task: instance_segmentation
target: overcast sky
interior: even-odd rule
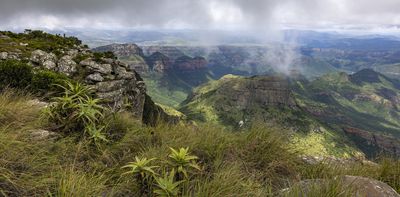
[[[1,29],[25,28],[33,28],[37,27],[44,28],[84,27],[103,28],[153,28],[176,29],[230,29],[234,30],[259,29],[265,29],[285,26],[311,29],[354,28],[362,28],[366,30],[399,32],[400,19],[400,0],[0,0],[0,25]]]

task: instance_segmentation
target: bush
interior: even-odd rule
[[[47,70],[42,70],[34,71],[30,65],[21,61],[15,60],[7,60],[5,61],[0,61],[0,90],[7,87],[27,90],[33,93],[38,93],[42,96],[51,93],[62,92],[63,89],[56,85],[65,85],[65,81],[69,78],[63,74]]]
[[[8,86],[8,87],[15,88],[26,88],[31,82],[33,76],[32,67],[27,64],[20,61],[14,60],[8,60],[4,61],[0,61],[0,89],[2,89]]]
[[[33,75],[30,88],[34,91],[37,91],[43,94],[49,92],[49,91],[54,92],[60,92],[64,89],[60,88],[60,84],[63,87],[68,79],[65,75],[46,70],[40,70]]]

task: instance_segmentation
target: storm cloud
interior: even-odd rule
[[[64,27],[89,27],[108,28],[161,28],[172,29],[187,28],[205,28],[220,29],[235,28],[242,29],[246,28],[261,29],[273,26],[287,25],[316,28],[325,27],[350,27],[362,25],[369,28],[376,28],[389,25],[393,28],[400,23],[400,1],[395,0],[267,0],[0,0],[0,27],[5,28],[41,27],[49,28]]]

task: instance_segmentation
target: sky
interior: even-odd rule
[[[259,30],[275,28],[331,29],[354,30],[384,32],[399,32],[400,24],[400,0],[0,0],[0,29],[46,28],[50,29],[71,28],[79,28],[122,29],[126,28],[147,29],[155,28],[164,29],[207,29],[240,30]]]

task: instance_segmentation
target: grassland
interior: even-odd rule
[[[39,129],[46,129],[47,124],[41,117],[42,107],[31,100],[34,98],[23,92],[7,90],[0,94],[0,193],[4,196],[138,196],[140,192],[139,184],[133,176],[127,175],[122,175],[126,170],[120,168],[133,160],[135,156],[158,159],[153,163],[160,166],[158,173],[162,173],[169,168],[169,164],[165,162],[168,158],[169,148],[189,147],[190,153],[199,157],[198,162],[202,170],[196,173],[191,174],[190,178],[180,186],[179,196],[274,196],[281,194],[281,190],[301,180],[313,178],[322,178],[329,179],[341,175],[360,175],[384,181],[400,192],[400,182],[396,177],[400,177],[400,162],[393,160],[379,160],[380,165],[364,165],[360,163],[353,163],[349,166],[322,164],[312,165],[302,162],[299,156],[303,153],[291,147],[284,130],[268,125],[259,125],[239,132],[235,132],[213,125],[202,124],[197,126],[183,125],[165,125],[161,124],[156,127],[146,127],[137,122],[128,113],[116,114],[113,123],[115,129],[124,131],[124,135],[120,138],[95,148],[86,141],[72,136],[61,135],[56,139],[32,139],[32,130]],[[298,196],[293,193],[286,196]],[[319,191],[316,187],[315,192]]]

